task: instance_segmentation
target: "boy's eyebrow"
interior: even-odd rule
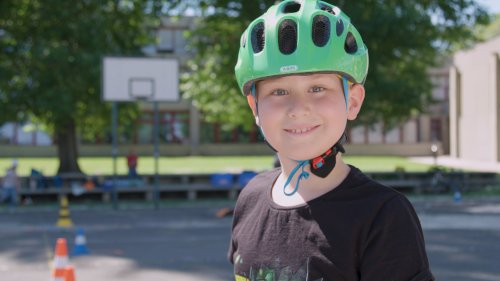
[[[279,78],[273,78],[269,79],[266,79],[266,81],[259,81],[256,86],[259,87],[259,86],[262,87],[263,85],[263,84],[267,87],[275,87],[283,85],[284,83],[278,81]]]
[[[311,79],[306,83],[316,83],[326,81],[324,82],[329,82],[333,79],[337,78],[341,81],[342,77],[341,76],[337,74],[329,75],[323,75],[319,73],[304,73],[302,74],[295,74],[298,76],[308,77]],[[256,86],[258,87],[262,87],[262,83],[265,82],[265,87],[268,88],[273,88],[285,86],[287,85],[283,82],[281,82],[278,80],[284,76],[279,76],[277,77],[270,77],[264,80],[263,80],[256,82]]]
[[[311,75],[311,80],[310,78],[309,83],[320,83],[318,82],[327,83],[331,83],[335,82],[332,80],[336,79],[339,79],[340,85],[342,84],[341,77],[342,76],[337,75],[333,75],[329,76],[325,75]]]
[[[310,75],[315,77],[312,77],[312,82],[317,82],[317,80],[329,82],[333,81],[331,80],[337,78],[340,83],[340,86],[342,86],[342,81],[343,77],[339,74],[334,74],[331,76],[316,74]],[[351,86],[353,83],[350,81],[348,81],[348,85]]]
[[[313,74],[315,75],[310,75],[311,79],[314,80],[325,80],[329,81],[334,77],[336,76],[329,76],[323,75]]]

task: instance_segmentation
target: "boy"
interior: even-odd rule
[[[356,118],[365,97],[363,84],[368,71],[368,52],[359,33],[351,23],[349,18],[336,7],[317,0],[283,1],[273,6],[264,14],[251,23],[242,36],[238,60],[235,70],[238,83],[252,110],[256,121],[268,143],[278,154],[281,167],[258,175],[244,188],[239,197],[234,212],[232,239],[228,255],[234,266],[236,280],[305,280],[429,281],[434,279],[429,269],[421,227],[417,215],[409,202],[403,195],[370,179],[359,170],[344,163],[342,159],[346,122]]]

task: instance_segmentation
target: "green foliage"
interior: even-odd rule
[[[439,58],[448,55],[452,44],[458,42],[477,39],[470,27],[487,23],[489,18],[486,12],[472,0],[399,0],[377,1],[370,0],[348,1],[329,1],[338,6],[350,16],[353,23],[360,31],[370,52],[370,68],[365,86],[367,94],[359,122],[371,124],[383,119],[386,129],[411,116],[424,111],[431,102],[431,83],[427,73],[430,68],[436,66]],[[195,30],[187,35],[197,55],[190,64],[192,70],[183,76],[182,88],[203,112],[208,120],[217,121],[230,127],[243,124],[248,128],[254,122],[245,100],[238,91],[234,76],[234,66],[236,61],[240,35],[249,23],[276,1],[216,0],[201,0],[207,12]]]
[[[476,27],[476,31],[475,32],[481,40],[487,40],[500,35],[500,14],[496,14],[492,19],[492,21],[489,25],[483,26],[485,25],[480,25]]]
[[[263,8],[271,5],[275,1],[220,1],[202,1],[204,7],[217,7],[216,11],[208,16],[203,17],[197,22],[196,29],[186,34],[190,44],[190,48],[196,53],[195,58],[188,62],[189,72],[183,74],[181,82],[181,88],[186,98],[191,98],[195,106],[200,108],[207,122],[220,122],[223,130],[229,130],[240,125],[249,131],[254,122],[252,114],[248,107],[246,99],[241,95],[234,77],[234,66],[236,62],[241,34],[251,20],[257,17],[264,12]]]
[[[31,116],[54,128],[64,126],[69,118],[74,118],[84,134],[101,132],[109,124],[110,106],[101,101],[101,60],[103,56],[110,55],[133,56],[141,55],[141,47],[152,41],[148,28],[158,23],[144,13],[148,1],[59,1],[55,0],[33,1],[21,1],[2,1],[2,14],[0,14],[0,25],[3,35],[0,39],[0,83],[2,106],[0,110],[1,119],[18,119],[12,112],[22,112],[24,116]]]
[[[252,116],[250,111],[246,109],[246,100],[241,96],[235,79],[233,74],[234,63],[238,48],[237,44],[227,44],[227,42],[239,42],[240,30],[244,28],[242,23],[226,17],[219,18],[210,18],[204,21],[200,22],[198,28],[188,36],[193,38],[192,42],[193,47],[198,51],[194,59],[188,62],[189,72],[183,74],[182,78],[181,89],[184,93],[184,98],[189,98],[193,100],[194,105],[202,110],[208,122],[216,122],[221,120],[225,120],[222,124],[224,129],[231,129],[235,125],[244,124],[248,126],[252,125],[247,122]],[[215,28],[220,36],[214,37],[212,33]]]
[[[79,134],[85,138],[103,137],[110,126],[111,105],[101,101],[101,61],[104,56],[142,56],[141,48],[154,41],[154,32],[159,23],[160,12],[174,5],[179,1],[141,0],[96,0],[74,1],[44,0],[1,0],[0,5],[0,122],[30,119],[42,123],[58,137],[74,142],[76,138],[63,136],[74,134],[72,126],[76,125]],[[120,123],[128,123],[136,117],[138,110],[134,104],[120,106],[121,116]],[[70,157],[77,158],[77,153],[70,153]],[[69,151],[60,151],[61,156]],[[69,161],[76,163],[74,158]]]

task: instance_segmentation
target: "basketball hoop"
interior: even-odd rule
[[[129,102],[142,101],[174,102],[179,100],[179,68],[177,59],[159,58],[139,58],[117,57],[107,57],[103,59],[103,75],[102,80],[103,84],[102,95],[102,99],[105,101]]]

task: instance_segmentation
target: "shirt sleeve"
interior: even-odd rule
[[[229,248],[227,254],[227,259],[228,259],[230,263],[234,264],[234,259],[235,253],[237,250],[237,237],[235,233],[235,227],[239,221],[241,212],[240,213],[241,202],[240,198],[239,198],[233,210],[233,217],[231,231],[231,238],[229,244]],[[240,193],[240,197],[244,197],[241,195]]]
[[[237,220],[236,216],[236,212],[234,210],[233,215],[233,219],[231,231],[231,237],[227,254],[227,259],[228,259],[230,263],[234,264],[234,254],[236,250],[235,240],[234,233],[234,229],[235,223]]]
[[[381,207],[373,220],[363,245],[363,249],[360,267],[360,280],[365,281],[426,281],[435,280],[429,268],[428,258],[426,254],[424,238],[420,223],[415,211],[409,201],[402,195],[398,195],[388,201]]]
[[[233,256],[234,254],[235,249],[234,245],[234,241],[231,239],[227,255],[227,259],[228,259],[230,263],[234,264]]]

